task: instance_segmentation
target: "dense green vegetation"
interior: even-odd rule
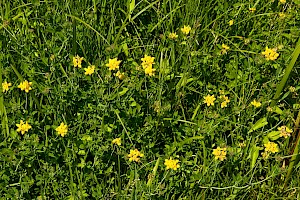
[[[300,165],[297,161],[300,117],[300,63],[297,59],[300,52],[300,0],[225,1],[195,0],[76,0],[48,0],[44,1],[2,0],[0,4],[0,116],[1,122],[0,145],[0,199],[216,199],[298,199],[300,189]]]

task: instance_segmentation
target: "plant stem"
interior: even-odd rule
[[[285,73],[279,84],[278,86],[277,84],[276,92],[271,103],[271,107],[275,106],[286,83],[293,68],[298,57],[300,53],[300,37],[297,43],[296,47],[292,55],[292,58],[290,62],[285,71]]]

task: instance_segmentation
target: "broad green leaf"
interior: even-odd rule
[[[280,135],[280,131],[273,131],[269,133],[268,133],[267,137],[271,140],[273,141],[276,140],[281,137]]]
[[[250,164],[251,169],[253,169],[256,163],[257,159],[259,155],[259,152],[260,148],[255,145],[253,146],[252,147],[250,151],[251,165]]]
[[[248,133],[250,133],[268,124],[267,119],[266,117],[259,119],[252,127],[249,131]]]

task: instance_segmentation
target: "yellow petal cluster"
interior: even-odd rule
[[[144,70],[145,70],[145,74],[150,76],[154,76],[155,74],[156,69],[155,69],[151,66],[156,63],[154,61],[155,57],[150,57],[152,56],[145,55],[144,58],[141,58],[142,64],[141,64]]]
[[[85,72],[85,75],[92,75],[93,74],[95,70],[95,66],[93,65],[91,66],[86,67],[88,68],[84,68]]]
[[[114,70],[119,69],[119,66],[122,61],[117,59],[118,58],[113,58],[115,59],[109,59],[109,63],[105,65],[110,68],[108,69],[110,70]]]
[[[81,68],[82,66],[82,62],[84,58],[77,55],[74,57],[73,58],[73,63],[74,67],[76,67]]]
[[[29,82],[26,80],[22,82],[21,82],[18,87],[19,88],[22,90],[23,90],[27,93],[31,90],[33,89],[31,88],[32,82]]]
[[[121,80],[123,80],[125,78],[125,74],[119,71],[114,75],[116,76]]]
[[[174,39],[178,38],[178,36],[174,31],[173,33],[169,33],[168,37],[170,38],[168,39]]]
[[[273,142],[269,142],[264,144],[265,148],[265,152],[275,153],[280,151],[279,150],[279,149],[277,144]]]
[[[218,147],[215,149],[213,149],[213,153],[212,153],[215,157],[216,161],[218,158],[220,161],[224,161],[222,160],[226,159],[226,148],[222,148]]]
[[[254,99],[251,103],[251,105],[255,106],[256,107],[260,107],[261,105],[261,103],[255,100]]]
[[[223,54],[227,53],[227,52],[230,48],[228,45],[224,44],[222,44],[221,54]]]
[[[171,158],[169,159],[165,159],[164,165],[165,165],[167,170],[170,169],[176,170],[181,166],[177,163],[179,163],[179,160],[175,159],[175,160]]]
[[[234,24],[234,20],[232,19],[228,22],[229,26],[232,26]]]
[[[26,120],[26,122],[25,124],[23,120],[20,120],[20,123],[15,125],[18,127],[17,132],[21,132],[22,135],[26,133],[24,132],[28,132],[30,128],[31,129],[32,128],[31,125],[30,126]]]
[[[9,83],[6,81],[2,83],[2,87],[3,93],[8,91],[10,86],[13,84],[11,83]]]
[[[223,95],[219,98],[223,99],[223,102],[221,104],[221,108],[227,107],[227,105],[230,101],[228,97],[224,95]]]
[[[276,51],[276,50],[275,48],[271,49],[270,50],[267,46],[264,52],[261,53],[263,54],[267,61],[268,60],[272,60],[272,61],[277,59],[279,55]]]
[[[118,144],[116,145],[121,146],[121,138],[116,138],[112,140],[112,144]]]
[[[60,125],[61,126],[59,126],[55,129],[58,133],[60,135],[63,137],[67,134],[68,130],[68,126],[66,125],[62,122]]]
[[[278,130],[280,131],[280,136],[286,138],[290,136],[293,131],[294,130],[287,128],[289,127],[283,126],[279,127],[278,126]]]
[[[204,97],[204,103],[208,104],[206,105],[208,106],[212,105],[213,107],[214,103],[214,101],[217,99],[213,96],[215,95],[206,95],[208,96]]]
[[[133,161],[138,162],[140,161],[140,157],[141,158],[145,155],[141,153],[137,150],[139,149],[137,149],[132,150],[131,148],[129,155],[128,153],[129,161],[131,162]]]
[[[182,27],[181,30],[185,35],[188,35],[190,33],[191,29],[192,28],[188,25],[189,26],[184,25],[183,29]]]

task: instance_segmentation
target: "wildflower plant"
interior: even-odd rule
[[[29,1],[14,0],[1,4],[0,105],[0,179],[0,198],[5,199],[225,199],[275,199],[281,198],[297,199],[299,187],[297,160],[298,151],[299,93],[300,89],[297,63],[299,59],[298,33],[300,18],[296,1],[279,1],[237,2],[231,4],[223,0],[200,3],[194,0],[184,1],[123,1],[119,0],[91,1]]]

